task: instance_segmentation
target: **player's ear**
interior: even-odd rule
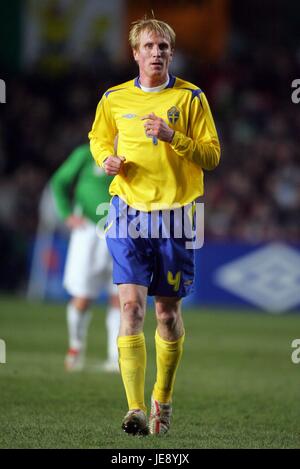
[[[133,53],[134,60],[137,62],[138,62],[138,54],[139,56],[138,51],[137,49],[132,49]]]
[[[170,61],[171,63],[173,59],[174,49],[171,49],[170,57]]]

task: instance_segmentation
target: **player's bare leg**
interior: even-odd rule
[[[121,308],[121,315],[120,334],[118,338],[119,360],[121,374],[126,393],[129,410],[123,420],[122,427],[125,432],[135,435],[146,435],[148,431],[144,393],[146,362],[146,353],[145,340],[143,332],[144,319],[146,310],[147,291],[147,287],[131,284],[119,285],[119,292]]]
[[[121,312],[120,331],[120,336],[126,336],[139,334],[143,331],[144,321],[146,310],[147,288],[143,286],[132,284],[123,284],[118,286]]]
[[[179,339],[184,333],[184,329],[181,310],[181,299],[177,298],[169,297],[164,297],[156,296],[155,299],[155,304],[157,324],[157,330],[161,338],[168,341],[175,341]]]
[[[155,338],[156,348],[157,376],[152,395],[151,402],[151,410],[149,423],[149,427],[151,434],[164,434],[169,430],[172,411],[172,396],[177,369],[181,358],[184,338],[184,329],[181,311],[181,300],[177,298],[163,297],[156,297],[156,308],[157,328]]]

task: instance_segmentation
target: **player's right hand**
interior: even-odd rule
[[[104,161],[103,166],[104,170],[107,175],[117,175],[120,171],[124,162],[126,161],[125,157],[115,156],[110,156]]]
[[[71,214],[65,221],[65,222],[68,228],[72,230],[73,229],[77,228],[85,224],[86,221],[85,218],[84,218],[80,216]]]

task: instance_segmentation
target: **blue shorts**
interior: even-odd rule
[[[184,297],[193,292],[194,274],[194,249],[186,248],[186,242],[192,239],[184,233],[179,237],[174,230],[176,225],[174,211],[142,212],[129,207],[124,201],[117,196],[113,196],[105,228],[107,245],[113,259],[113,283],[118,284],[136,284],[148,287],[148,296]],[[180,220],[178,213],[183,213],[182,208],[176,209],[177,213],[176,221]],[[169,212],[169,223],[165,221],[165,214]],[[170,233],[169,237],[166,232]]]

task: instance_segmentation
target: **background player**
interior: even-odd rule
[[[69,340],[69,348],[65,360],[65,367],[68,372],[83,369],[87,334],[91,316],[89,309],[91,302],[97,298],[101,289],[106,289],[109,294],[109,305],[106,318],[107,334],[107,359],[103,366],[106,371],[118,371],[117,337],[119,329],[120,313],[117,287],[112,284],[112,262],[104,239],[100,239],[96,233],[96,224],[99,218],[96,214],[96,208],[101,203],[110,201],[108,190],[111,179],[105,172],[94,163],[88,145],[82,145],[74,150],[68,158],[55,173],[50,181],[58,211],[71,231],[63,282],[65,288],[72,297],[67,306],[67,320]]]

